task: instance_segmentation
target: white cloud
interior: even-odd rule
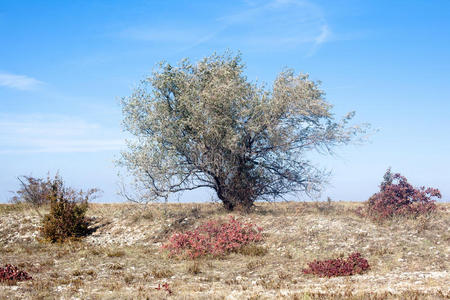
[[[237,32],[230,40],[238,41],[245,46],[257,49],[283,50],[289,48],[303,48],[310,51],[311,48],[317,49],[317,47],[329,41],[331,35],[331,31],[322,11],[320,7],[308,1],[292,0],[276,0],[257,6],[253,6],[236,14],[223,17],[220,20],[226,23]]]
[[[322,25],[320,34],[315,38],[315,43],[316,45],[320,45],[328,41],[329,37],[330,37],[331,33],[329,29],[328,25],[324,24],[325,25]]]
[[[321,45],[329,41],[331,37],[331,32],[328,26],[329,25],[324,24],[321,28],[320,33],[314,38],[312,47],[309,51],[307,55],[307,56],[311,56],[314,55]]]
[[[7,73],[1,73],[0,71],[0,86],[3,86],[16,89],[23,90],[31,90],[36,88],[40,85],[44,83],[36,79],[23,75],[18,75]]]
[[[244,1],[244,7],[235,13],[212,19],[205,18],[202,28],[186,24],[182,24],[166,26],[162,25],[149,27],[140,27],[128,28],[120,33],[120,37],[141,41],[149,41],[172,44],[178,44],[181,52],[208,42],[220,47],[222,46],[236,48],[243,50],[262,50],[267,51],[303,48],[305,53],[313,54],[319,47],[330,40],[331,31],[321,8],[312,2],[299,0],[274,0],[272,1]]]
[[[78,152],[92,152],[116,150],[123,148],[124,144],[124,139],[114,131],[84,120],[66,116],[58,115],[26,114],[20,115],[14,114],[2,114],[0,117],[0,150],[0,154],[23,153],[39,153]]]

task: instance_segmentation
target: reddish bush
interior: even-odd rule
[[[384,176],[384,180],[380,186],[380,191],[369,198],[368,203],[368,214],[373,218],[381,220],[397,215],[411,215],[415,216],[432,212],[436,210],[435,199],[442,198],[439,189],[421,187],[417,189],[407,182],[407,179],[398,173],[394,174],[388,169]]]
[[[0,282],[5,281],[18,281],[31,280],[32,278],[27,272],[19,270],[16,266],[8,264],[3,267],[0,267]]]
[[[263,229],[250,223],[242,223],[230,216],[229,221],[224,223],[212,220],[203,224],[192,231],[187,231],[183,233],[176,233],[171,236],[168,243],[162,246],[164,249],[168,249],[170,256],[176,256],[189,257],[194,259],[200,256],[209,255],[218,256],[238,250],[242,247],[252,242],[257,242],[262,240],[261,230]]]
[[[356,274],[360,274],[369,269],[370,267],[367,260],[361,257],[361,253],[353,253],[346,259],[336,258],[338,259],[332,259],[321,261],[316,260],[312,262],[308,263],[308,268],[302,270],[303,273],[308,274],[313,274],[322,277],[348,276]]]

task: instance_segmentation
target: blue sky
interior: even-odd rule
[[[379,130],[368,144],[338,148],[335,157],[315,156],[317,164],[332,171],[329,185],[322,194],[335,200],[364,201],[376,190],[388,165],[409,178],[410,183],[440,188],[445,202],[450,199],[450,32],[450,1],[303,1],[299,0],[245,1],[94,1],[15,1],[0,0],[0,202],[6,202],[18,185],[17,175],[45,176],[47,172],[59,171],[69,185],[79,188],[99,187],[105,191],[100,201],[122,201],[116,194],[118,179],[113,161],[124,147],[119,99],[130,94],[133,87],[150,72],[160,60],[176,62],[185,57],[197,60],[216,51],[241,50],[248,78],[270,83],[284,67],[292,67],[298,72],[309,73],[313,79],[320,80],[338,118],[353,109],[357,112],[356,122],[368,122]],[[210,200],[208,192],[184,194],[182,201]]]

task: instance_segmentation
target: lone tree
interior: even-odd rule
[[[128,168],[134,176],[147,201],[167,198],[168,194],[205,187],[213,189],[227,210],[249,209],[256,200],[271,200],[289,193],[318,191],[324,178],[322,173],[305,157],[305,152],[315,149],[329,154],[334,146],[348,143],[360,133],[364,132],[364,128],[346,126],[355,113],[350,113],[340,121],[336,121],[330,111],[332,106],[324,100],[324,93],[319,87],[319,83],[309,79],[308,75],[296,75],[293,70],[285,70],[279,74],[270,90],[261,84],[249,82],[243,73],[244,67],[240,55],[218,55],[214,54],[194,64],[186,59],[175,66],[163,62],[155,72],[135,89],[130,97],[122,99],[125,129],[135,136],[134,140],[128,142],[128,152],[123,152],[119,164]]]

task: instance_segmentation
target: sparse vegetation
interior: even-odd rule
[[[0,294],[4,298],[44,299],[57,297],[67,299],[147,299],[222,299],[228,297],[242,299],[444,299],[450,295],[447,283],[450,279],[448,253],[449,232],[441,229],[450,227],[449,203],[436,203],[438,209],[426,219],[426,227],[422,218],[392,218],[387,222],[379,223],[355,216],[351,211],[362,204],[333,201],[331,209],[318,209],[317,203],[291,202],[276,204],[258,203],[250,214],[231,214],[242,223],[258,224],[264,228],[261,242],[253,243],[227,255],[199,257],[195,260],[170,258],[161,246],[176,230],[165,236],[159,235],[164,226],[173,227],[181,218],[190,220],[180,227],[183,232],[192,231],[204,224],[206,216],[211,219],[228,221],[228,213],[218,204],[168,204],[164,211],[162,204],[150,205],[146,208],[153,217],[135,222],[136,204],[91,204],[86,214],[89,219],[95,219],[97,230],[83,239],[60,244],[38,242],[36,238],[39,233],[40,218],[32,208],[10,209],[9,205],[0,205],[0,263],[10,263],[29,273],[33,280],[18,282],[12,286],[7,282],[0,284]],[[331,257],[347,260],[347,254],[357,252],[370,263],[370,269],[357,276],[340,276],[329,279],[302,273],[302,269],[315,260],[322,261]],[[161,286],[168,283],[172,295]],[[261,249],[265,254],[255,256]],[[24,220],[18,224],[15,220]]]

